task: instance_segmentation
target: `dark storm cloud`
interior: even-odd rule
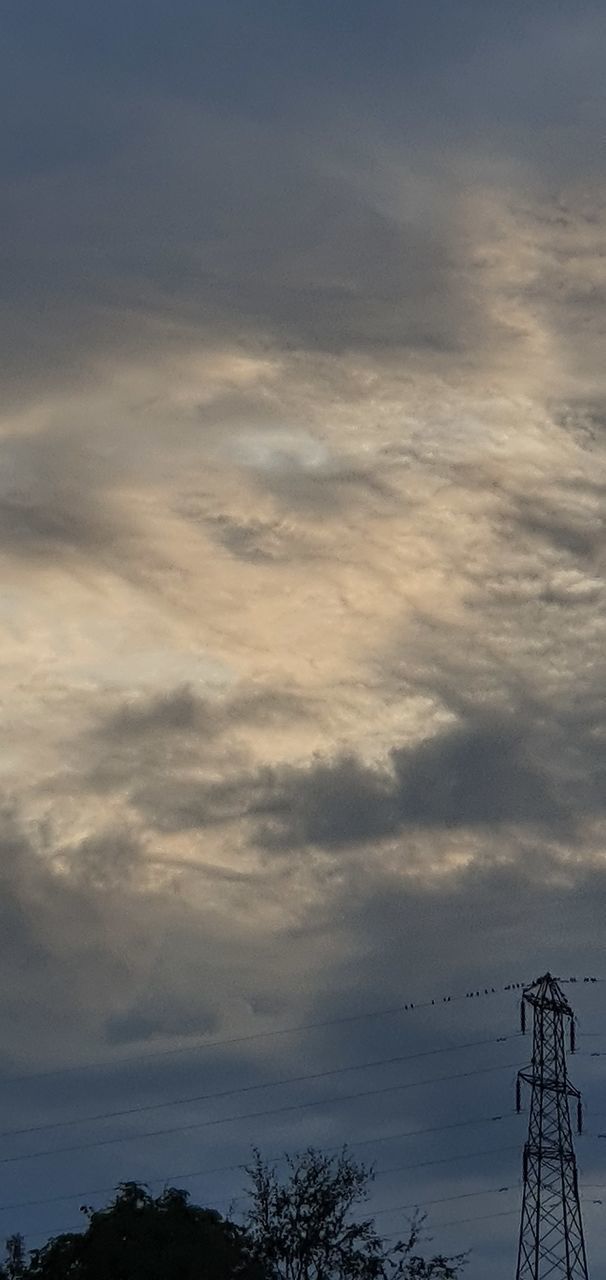
[[[257,688],[252,683],[223,698],[201,697],[187,684],[153,696],[139,694],[126,700],[121,699],[107,712],[94,711],[91,726],[64,748],[72,766],[65,779],[57,781],[58,789],[109,793],[124,786],[168,797],[168,808],[193,815],[184,825],[199,826],[204,787],[194,788],[188,780],[191,772],[210,764],[224,772],[235,769],[233,754],[242,755],[232,740],[241,730],[280,727],[308,719],[314,712],[310,702],[286,690]],[[229,811],[235,802],[227,801],[228,783],[222,803]]]
[[[600,446],[606,427],[606,399],[597,398],[593,400],[580,396],[576,401],[574,398],[567,402],[554,405],[552,410],[555,422],[583,442],[590,451]],[[598,478],[591,480],[588,476],[584,482],[587,491],[601,498],[604,493],[604,486]],[[571,491],[581,486],[583,482],[571,479],[570,484]],[[575,338],[573,327],[572,332]]]
[[[123,833],[116,832],[96,834],[85,838],[62,855],[69,870],[72,884],[88,890],[93,894],[110,890],[124,890],[133,886],[135,877],[141,878],[143,873],[141,849],[133,838]]]
[[[123,704],[102,722],[97,732],[101,738],[116,742],[145,738],[155,733],[190,732],[203,733],[207,736],[213,736],[219,730],[216,718],[211,716],[208,704],[194,695],[188,685],[150,699],[141,699]]]
[[[216,505],[216,495],[191,495],[178,503],[178,512],[201,529],[237,560],[261,566],[278,566],[323,560],[324,552],[317,538],[317,520],[328,520],[334,524],[352,511],[358,520],[363,511],[385,513],[388,509],[402,511],[402,496],[392,489],[384,476],[344,457],[332,456],[328,459],[307,459],[276,429],[273,434],[260,432],[256,451],[253,443],[247,465],[248,474],[256,489],[271,500],[272,510],[269,515],[256,515],[248,518],[210,512],[207,507]],[[256,457],[256,452],[264,455],[260,462]]]
[[[44,995],[54,992],[48,1018],[64,1020],[66,1032],[77,1025],[92,982],[99,998],[103,980],[120,983],[124,998],[122,1011],[108,1014],[110,1039],[144,1039],[153,1034],[204,1034],[220,1025],[221,978],[226,953],[202,926],[198,909],[179,902],[168,916],[141,882],[142,856],[131,839],[110,831],[65,850],[56,845],[52,851],[65,868],[59,875],[45,852],[38,852],[10,813],[3,816],[2,855],[2,930],[5,979],[1,995],[4,1008],[17,1008],[24,974],[45,973]],[[375,961],[387,969],[402,949],[415,958],[415,971],[442,974],[445,947],[460,982],[477,967],[477,949],[470,945],[469,929],[477,932],[480,949],[488,928],[494,939],[504,938],[491,960],[491,972],[503,972],[502,963],[511,963],[511,943],[514,933],[521,966],[530,970],[554,944],[554,921],[568,919],[567,940],[558,937],[559,964],[572,970],[579,937],[585,940],[588,950],[597,945],[606,892],[605,875],[600,859],[581,863],[550,852],[534,840],[513,851],[506,848],[472,858],[465,868],[438,879],[401,880],[400,871],[364,856],[352,863],[348,877],[331,885],[317,919],[309,919],[301,930],[303,938],[333,922],[335,929],[350,931],[361,955],[381,937],[381,947],[370,956],[355,997],[358,1009],[370,997]],[[146,982],[129,999],[130,969],[121,953],[123,926],[158,930],[152,967]],[[208,945],[213,949],[214,984],[200,1003],[199,966],[208,964]],[[330,1015],[330,996],[318,991],[315,1011]],[[21,1009],[19,1023],[38,1017],[35,1002]],[[64,987],[72,985],[72,1006],[63,1008]],[[443,941],[439,955],[433,949],[438,930]],[[109,989],[99,1005],[113,1007]],[[241,990],[245,995],[251,982],[242,975]],[[262,1008],[262,994],[249,997]],[[40,1034],[47,1025],[46,1019],[37,1027]]]
[[[555,932],[559,972],[593,971],[606,891],[601,863],[571,872],[565,860],[542,855],[534,845],[499,860],[480,859],[442,881],[405,883],[365,857],[330,894],[330,903],[318,904],[321,924],[355,936],[357,963],[333,983],[322,983],[303,1019],[293,1002],[278,1012],[278,1026],[327,1019],[449,991],[459,995],[479,978],[496,984],[533,977],[551,962]],[[63,1177],[61,1161],[29,1162],[21,1190],[12,1185],[7,1200],[47,1197],[50,1168],[54,1193],[113,1185],[121,1177],[163,1178],[170,1170],[202,1169],[248,1159],[253,1141],[267,1154],[304,1148],[312,1139],[323,1145],[391,1136],[392,1142],[361,1148],[357,1154],[383,1169],[458,1156],[463,1163],[397,1174],[392,1186],[382,1175],[373,1190],[378,1205],[429,1199],[517,1181],[525,1118],[512,1119],[515,1068],[463,1080],[398,1091],[363,1102],[351,1100],[283,1115],[229,1125],[208,1132],[204,1127],[153,1142],[130,1142],[68,1156]],[[45,1083],[43,1111],[39,1080],[21,1086],[8,1125],[82,1115],[251,1084],[302,1073],[494,1037],[494,1046],[342,1077],[225,1101],[223,1112],[198,1105],[169,1112],[106,1122],[102,1135],[132,1137],[137,1132],[304,1102],[494,1065],[528,1060],[530,1042],[497,1044],[497,1037],[517,1032],[517,997],[507,995],[389,1019],[362,1021],[307,1033],[303,1051],[299,1037],[271,1039],[262,1060],[244,1047],[118,1064],[113,1071],[76,1072]],[[167,953],[160,955],[153,982],[107,1020],[106,1035],[113,1045],[145,1044],[171,1027],[215,1039],[217,1009],[201,1007],[200,988],[206,974],[202,931],[191,923],[190,942],[178,956],[175,936]],[[492,1126],[448,1131],[405,1141],[393,1140],[393,1134],[453,1122],[453,1107],[462,1120],[502,1115]],[[589,1115],[599,1110],[599,1082],[590,1078],[583,1055],[575,1062],[574,1083],[582,1085]],[[173,987],[177,964],[188,971],[189,999],[182,983],[174,1001],[153,1003],[159,986]],[[594,1146],[585,1138],[584,1180],[599,1180]],[[220,1183],[215,1179],[193,1185],[194,1195],[216,1202]],[[242,1175],[236,1171],[225,1184],[225,1198],[242,1192]],[[464,1160],[465,1153],[497,1149],[485,1164]],[[585,1028],[594,1025],[595,1006],[581,1004],[575,993],[577,1011],[586,1013]],[[74,1132],[73,1141],[93,1141],[101,1130],[89,1127]],[[63,1209],[48,1219],[48,1230],[67,1220]],[[465,1232],[460,1243],[480,1245],[480,1238]],[[434,1209],[434,1221],[457,1216]],[[433,1230],[436,1246],[445,1244],[437,1226]],[[308,947],[316,940],[309,922]],[[26,1219],[15,1214],[12,1220],[20,1227]]]
[[[544,539],[554,545],[558,551],[562,551],[575,558],[593,556],[602,542],[599,524],[588,531],[575,522],[565,523],[554,510],[546,507],[538,500],[525,503],[525,509],[520,512],[519,525],[529,533]]]
[[[603,537],[600,222],[603,206],[591,185],[603,153],[605,11],[599,0],[556,12],[552,1],[435,0],[235,3],[10,1],[3,23],[6,186],[1,225],[6,406],[37,400],[27,419],[9,420],[3,442],[0,543],[23,579],[23,611],[6,622],[10,764],[25,818],[7,817],[0,834],[0,1011],[5,1031],[1,1075],[121,1055],[125,1046],[234,1036],[330,1019],[474,984],[601,967],[606,889],[601,831],[606,781],[599,566]],[[6,1127],[42,1120],[175,1097],[309,1071],[482,1038],[487,1017],[460,1001],[450,1019],[362,1021],[223,1049],[223,1053],[65,1076],[6,1096]],[[513,1071],[502,1076],[327,1107],[205,1132],[23,1164],[19,1193],[8,1183],[2,1202],[61,1191],[245,1159],[255,1139],[268,1151],[396,1129],[513,1107]],[[52,597],[31,645],[20,646],[40,603],[27,571],[37,561],[71,567],[70,590]],[[138,587],[155,553],[167,556],[153,600]],[[166,1126],[227,1114],[228,1105],[175,1111]],[[321,1099],[330,1089],[320,1080],[266,1101]],[[233,692],[213,697],[204,691],[215,656]],[[432,1138],[435,1158],[461,1153],[459,1130]],[[425,1141],[393,1148],[395,1165],[428,1158]],[[517,1025],[514,1007],[500,1008],[494,1037]],[[435,1170],[405,1197],[437,1196]],[[456,1168],[443,1195],[469,1190],[466,1173]],[[319,448],[316,458],[289,444],[297,432]],[[372,1084],[408,1079],[397,1065]],[[139,1117],[110,1129],[132,1139]],[[193,669],[202,683],[166,685]]]
[[[5,160],[10,174],[3,215],[7,393],[22,394],[62,376],[92,377],[97,357],[181,343],[210,332],[324,351],[408,349],[453,357],[483,349],[500,328],[483,311],[447,208],[458,183],[442,162],[450,143],[475,148],[479,129],[498,149],[548,167],[556,151],[561,180],[578,165],[580,133],[589,165],[603,132],[597,125],[603,110],[600,56],[603,7],[586,2],[556,21],[548,7],[469,3],[455,12],[431,3],[321,6],[213,7],[179,3],[104,7],[98,13],[67,2],[59,7],[9,5],[2,81],[14,143]],[[408,178],[399,192],[397,217],[378,205],[366,150],[375,134],[397,150]],[[431,168],[444,174],[435,189],[425,183]],[[594,93],[596,100],[588,114],[581,107]],[[555,146],[552,130],[564,120]]]
[[[194,991],[186,991],[179,996],[172,990],[169,995],[161,988],[150,991],[125,1012],[115,1014],[109,1018],[106,1029],[109,1044],[144,1042],[156,1036],[193,1036],[200,1037],[217,1031],[221,1023],[220,1014],[208,1008],[208,996],[201,993],[197,1001]]]
[[[262,564],[289,561],[291,553],[290,549],[281,551],[281,538],[278,530],[268,522],[247,522],[231,520],[227,517],[218,517],[208,523],[221,545],[238,559]]]
[[[5,1038],[0,1069],[10,1072],[11,1062],[32,1055],[37,1062],[79,1055],[88,1040],[148,1039],[152,1034],[200,1036],[217,1024],[231,981],[221,978],[242,961],[238,940],[224,937],[212,915],[203,924],[204,908],[193,907],[180,894],[166,895],[153,879],[163,859],[148,860],[147,851],[136,836],[123,829],[104,828],[67,844],[43,824],[25,823],[15,809],[5,808],[0,815],[0,910],[2,967],[0,1009],[12,1028]],[[199,964],[212,965],[213,983],[199,987]]]
[[[68,850],[54,847],[69,875],[56,875],[53,864],[38,854],[10,814],[4,820],[2,854],[4,955],[8,965],[2,1000],[20,992],[18,973],[46,972],[45,991],[51,973],[60,1008],[63,983],[74,983],[72,1017],[77,1020],[87,985],[102,978],[123,983],[124,1010],[109,1014],[108,1031],[111,1039],[144,1039],[153,1034],[202,1034],[220,1024],[222,949],[214,951],[215,985],[200,1004],[199,973],[212,938],[202,929],[197,908],[174,907],[169,944],[165,936],[166,914],[155,917],[147,889],[132,874],[143,869],[137,847],[126,837],[111,832],[86,840]],[[438,930],[460,982],[477,967],[477,949],[470,945],[469,929],[476,932],[480,949],[488,928],[495,940],[503,937],[503,953],[497,948],[491,962],[496,973],[511,959],[511,937],[526,938],[518,960],[531,971],[543,952],[554,945],[554,922],[573,911],[577,938],[570,919],[569,943],[558,937],[560,965],[572,969],[579,936],[590,950],[596,941],[606,890],[601,861],[580,863],[549,852],[536,841],[529,841],[514,851],[506,847],[472,858],[466,868],[437,879],[402,880],[399,870],[364,856],[351,863],[350,874],[330,887],[318,918],[306,921],[301,933],[310,938],[332,921],[336,929],[350,931],[361,955],[381,937],[381,946],[365,967],[356,996],[357,1008],[370,999],[375,961],[387,969],[402,949],[415,958],[415,972],[443,973],[443,952],[431,954]],[[120,957],[121,933],[109,925],[123,899],[125,916],[159,929],[152,968],[143,989],[129,1000],[128,967]],[[318,991],[316,1008],[329,1017],[328,995]],[[385,993],[374,992],[376,1005],[385,1004]],[[33,1014],[24,1007],[23,1019]]]
[[[461,991],[476,985],[473,975],[483,972],[489,982],[497,975],[505,982],[519,980],[519,974],[537,974],[545,963],[564,976],[581,970],[589,974],[601,973],[601,921],[606,903],[606,873],[601,853],[582,861],[566,852],[554,853],[541,840],[523,839],[513,847],[496,841],[489,849],[480,848],[464,867],[454,869],[444,877],[402,876],[397,861],[390,869],[365,855],[356,860],[342,886],[338,913],[329,908],[356,940],[359,955],[366,957],[353,978],[350,971],[352,1002],[371,1008],[377,995],[383,1006],[389,1006],[389,996],[420,986],[430,994],[449,993],[444,975],[456,976]],[[318,1017],[330,1007],[330,997],[319,991],[316,1006]],[[470,1006],[467,1015],[481,1027],[487,1011]],[[402,1032],[397,1024],[384,1032],[396,1041]],[[360,1029],[343,1027],[344,1042],[351,1035],[360,1036]],[[455,1010],[454,1029],[460,1034],[461,1010]]]
[[[149,697],[139,696],[125,702],[120,702],[116,708],[101,718],[92,731],[91,738],[116,744],[149,737],[186,733],[212,737],[224,734],[231,728],[244,724],[270,725],[284,723],[309,713],[302,699],[292,693],[278,689],[255,688],[254,684],[241,689],[224,698],[205,698],[195,694],[190,685],[183,685],[162,694]]]
[[[531,758],[522,733],[503,723],[472,724],[441,734],[415,747],[392,750],[389,770],[369,767],[351,755],[302,767],[269,768],[214,784],[177,776],[161,795],[154,786],[139,788],[132,797],[136,806],[163,831],[201,827],[245,817],[254,819],[256,842],[268,849],[289,849],[309,845],[339,847],[388,838],[408,828],[434,828],[497,827],[501,824],[563,824],[567,810],[546,770]]]
[[[385,837],[399,828],[397,800],[390,777],[367,767],[353,757],[346,757],[330,763],[313,765],[307,770],[287,772],[283,778],[275,777],[273,795],[265,807],[260,800],[252,811],[262,817],[256,836],[265,847],[278,849],[310,844],[333,846],[352,844]]]
[[[112,323],[125,335],[125,347],[137,350],[137,317],[148,345],[163,342],[166,328],[180,322],[185,346],[194,332],[262,339],[267,334],[280,345],[332,351],[407,347],[454,353],[485,341],[477,304],[460,273],[459,250],[447,226],[431,228],[428,219],[411,219],[404,229],[395,218],[372,208],[366,197],[324,163],[319,146],[303,136],[287,140],[276,126],[193,116],[179,103],[146,107],[149,117],[139,137],[127,139],[121,152],[93,172],[69,169],[58,184],[45,174],[13,184],[2,230],[11,265],[6,284],[11,313],[17,320],[12,339],[7,329],[7,352],[18,377],[19,331],[31,332],[29,360],[51,366],[58,331],[73,339],[77,370],[90,371],[91,358],[84,355],[72,309],[83,315],[82,333],[85,343],[97,339],[116,355],[119,345]],[[43,292],[54,323],[41,326],[36,317],[36,298]]]
[[[0,443],[2,478],[0,482],[0,548],[12,554],[34,559],[52,557],[71,551],[98,552],[117,539],[116,515],[111,497],[107,491],[109,483],[102,456],[86,446],[72,434],[52,431],[43,435],[7,436]]]
[[[238,519],[225,515],[213,516],[195,515],[190,505],[188,516],[204,527],[211,537],[215,540],[236,559],[252,564],[269,565],[292,564],[294,560],[307,559],[314,554],[299,531],[293,531],[283,519]]]
[[[602,492],[587,478],[582,480],[567,480],[547,493],[539,491],[516,495],[513,500],[513,510],[505,519],[505,525],[515,538],[526,533],[552,547],[560,558],[563,554],[562,564],[578,562],[581,567],[587,561],[597,562],[606,547],[606,526]]]
[[[564,111],[581,85],[586,98],[598,86],[599,56],[586,34],[588,24],[598,25],[603,14],[599,0],[586,0],[558,21],[546,0],[532,6],[468,0],[454,11],[432,0],[415,0],[403,7],[394,0],[337,2],[328,13],[323,4],[271,3],[260,9],[243,0],[220,10],[185,0],[171,5],[133,0],[126,11],[114,2],[91,12],[68,0],[53,6],[52,17],[41,0],[25,10],[15,4],[9,6],[5,42],[15,64],[26,55],[38,82],[65,72],[69,80],[53,109],[63,113],[74,81],[82,86],[84,67],[91,83],[109,83],[114,91],[126,85],[153,85],[157,90],[217,104],[224,112],[243,106],[262,115],[275,113],[278,106],[291,115],[304,105],[310,111],[318,93],[333,100],[357,93],[367,105],[380,85],[382,99],[417,103],[441,117],[445,103],[434,98],[438,82],[460,127],[467,115],[478,116],[477,92],[483,90],[484,109],[489,119],[503,112],[513,121],[533,115],[537,124]],[[569,52],[578,77],[567,85],[560,62],[561,39],[576,29],[580,36]],[[521,74],[530,55],[535,57],[533,80],[529,81]],[[449,75],[467,73],[453,96]],[[73,126],[76,139],[85,127],[78,119]],[[563,87],[567,90],[564,104],[558,99]]]
[[[382,774],[362,766],[352,759],[332,765],[317,765],[293,778],[290,787],[285,786],[284,815],[266,829],[265,838],[270,846],[309,843],[336,845],[367,840],[397,833],[409,827],[448,828],[483,826],[493,827],[503,823],[552,823],[563,816],[548,776],[529,758],[522,737],[503,723],[459,727],[412,748],[397,749],[391,752],[392,774]]]
[[[343,461],[334,461],[324,466],[305,468],[288,466],[288,458],[286,454],[283,466],[276,465],[270,470],[258,475],[258,482],[260,486],[273,494],[283,506],[290,510],[306,512],[312,516],[338,519],[349,506],[356,506],[358,512],[363,503],[370,507],[374,501],[383,504],[390,498],[395,498],[386,481],[375,472]],[[396,500],[402,502],[399,494]]]
[[[548,777],[531,757],[524,739],[523,729],[488,721],[484,724],[470,725],[442,735],[415,749],[395,752],[393,756],[402,813],[409,821],[448,826],[486,824],[505,822],[551,822],[559,809]]]
[[[4,1052],[8,1060],[15,1050],[27,1053],[36,1043],[50,1047],[60,1028],[68,1043],[79,1023],[90,1023],[97,1000],[102,1003],[112,989],[129,982],[131,961],[124,954],[124,925],[116,905],[129,899],[135,875],[141,886],[145,873],[138,844],[123,833],[107,831],[64,849],[57,845],[49,847],[41,830],[28,830],[10,808],[1,813],[0,844],[2,982],[0,986],[0,1004],[12,1027],[5,1040]]]

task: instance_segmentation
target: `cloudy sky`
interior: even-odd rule
[[[474,1246],[468,1280],[513,1270],[523,1122],[512,1117],[512,1082],[530,1047],[515,1040],[518,998],[499,989],[543,972],[606,976],[604,499],[606,494],[604,5],[600,1],[286,0],[8,1],[3,10],[2,397],[0,512],[3,737],[0,932],[2,1132],[2,1229],[23,1229],[32,1243],[78,1221],[78,1206],[125,1177],[164,1178],[241,1163],[256,1141],[268,1155],[312,1143],[360,1142],[379,1170],[373,1205],[428,1204],[434,1244],[448,1252]],[[587,1034],[575,1070],[590,1107],[581,1156],[588,1246],[597,1280],[606,1240],[599,1200],[606,1143],[599,1141],[601,988],[584,986],[574,994]],[[236,1171],[182,1179],[195,1197],[225,1206],[244,1180]],[[255,1091],[117,1117],[107,1113],[255,1086]],[[376,1018],[342,1019],[435,998],[437,1006]],[[498,994],[439,1006],[443,995],[495,986]],[[333,1076],[261,1089],[263,1083],[324,1072]],[[407,1215],[383,1216],[389,1232]]]

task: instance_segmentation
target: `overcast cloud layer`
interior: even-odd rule
[[[2,703],[4,714],[0,1003],[7,1129],[81,1116],[515,1032],[515,998],[420,1013],[417,1021],[358,1024],[150,1061],[146,1067],[52,1076],[16,1086],[13,1077],[321,1021],[414,998],[532,979],[541,971],[604,975],[606,782],[604,517],[606,488],[604,5],[596,3],[306,3],[202,5],[184,0],[93,4],[8,3],[1,83],[9,132],[2,217],[4,382],[0,485]],[[438,1055],[427,1076],[506,1064],[476,1081],[360,1103],[6,1165],[2,1204],[113,1185],[121,1177],[170,1175],[241,1160],[254,1140],[271,1153],[287,1145],[359,1139],[511,1110],[511,1081],[530,1048],[512,1041],[492,1054]],[[494,1199],[445,1202],[431,1212],[437,1246],[475,1249],[468,1277],[512,1272],[522,1126],[506,1119],[502,1135],[470,1130],[466,1152],[509,1147],[510,1155],[401,1175],[375,1195],[382,1207],[512,1185],[501,1220]],[[11,1139],[10,1156],[217,1116],[213,1104],[146,1116]],[[39,1234],[73,1224],[79,1201],[6,1213],[6,1227]],[[460,1154],[456,1132],[374,1153],[393,1167]],[[332,1093],[331,1081],[224,1101],[226,1116]],[[599,1211],[587,1204],[587,1232],[594,1279],[605,1276]],[[338,1079],[342,1094],[402,1081],[399,1069]],[[598,1068],[579,1059],[575,1076],[599,1114]],[[191,1188],[211,1200],[239,1193],[239,1174]],[[583,1157],[587,1183],[600,1184],[600,1143],[588,1135]],[[603,1003],[584,991],[585,1027],[603,1029]],[[440,1236],[438,1222],[478,1216]]]

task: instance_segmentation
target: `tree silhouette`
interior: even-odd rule
[[[18,1234],[14,1234],[6,1242],[6,1259],[4,1268],[0,1272],[1,1280],[22,1280],[27,1274],[26,1254],[23,1237]]]
[[[418,1251],[423,1221],[418,1218],[407,1224],[402,1238],[390,1247],[377,1232],[373,1220],[355,1213],[366,1199],[373,1174],[344,1152],[331,1158],[311,1148],[298,1157],[287,1157],[287,1178],[282,1182],[256,1151],[250,1170],[249,1209],[243,1226],[224,1218],[217,1211],[190,1204],[187,1192],[170,1187],[155,1199],[145,1187],[133,1181],[121,1184],[109,1206],[97,1211],[82,1205],[87,1224],[85,1231],[57,1235],[26,1258],[21,1236],[8,1239],[5,1263],[0,1270],[0,1280],[456,1280],[464,1258],[425,1257]]]
[[[259,1265],[254,1259],[243,1229],[224,1219],[218,1212],[189,1204],[187,1192],[170,1187],[157,1198],[152,1198],[145,1187],[133,1182],[122,1184],[108,1208],[95,1212],[85,1208],[88,1220],[86,1232],[61,1235],[52,1239],[42,1248],[32,1252],[29,1266],[15,1272],[13,1260],[8,1256],[3,1275],[8,1280],[35,1277],[39,1280],[234,1280],[263,1280]]]
[[[373,1171],[354,1161],[345,1150],[339,1156],[329,1157],[311,1147],[301,1155],[287,1158],[288,1173],[285,1181],[279,1181],[274,1168],[265,1163],[257,1151],[249,1173],[251,1184],[247,1226],[261,1263],[272,1280],[454,1280],[466,1260],[463,1255],[450,1259],[440,1254],[426,1259],[417,1250],[422,1237],[423,1219],[418,1215],[407,1224],[402,1238],[390,1247],[377,1232],[372,1218],[353,1217],[353,1211],[366,1201]]]

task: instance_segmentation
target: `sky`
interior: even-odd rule
[[[514,1273],[524,1117],[513,1116],[515,1074],[531,1051],[518,1037],[518,992],[502,988],[543,974],[605,977],[605,785],[606,185],[603,3],[490,0],[123,1],[8,0],[3,9],[2,404],[0,489],[2,754],[0,945],[1,1224],[35,1243],[78,1222],[80,1203],[101,1204],[121,1178],[177,1179],[198,1200],[226,1208],[243,1190],[242,1164],[256,1143],[265,1155],[347,1142],[378,1167],[371,1202],[389,1233],[408,1216],[391,1205],[425,1205],[435,1248],[472,1251],[468,1280]],[[578,1151],[593,1280],[605,1280],[605,1143],[599,1140],[606,1025],[599,983],[574,988],[582,1035],[573,1078],[585,1091],[588,1123]],[[379,1015],[411,1001],[427,1007]]]

